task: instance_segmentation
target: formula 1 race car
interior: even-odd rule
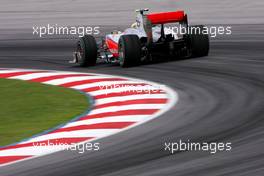
[[[98,59],[101,59],[108,63],[118,63],[123,67],[127,67],[139,65],[141,62],[154,60],[156,58],[166,57],[179,58],[200,57],[208,55],[209,49],[209,35],[202,32],[204,27],[203,25],[191,26],[188,25],[187,16],[183,11],[167,12],[147,14],[148,9],[139,9],[141,10],[136,10],[137,14],[136,22],[132,24],[132,26],[123,32],[119,31],[114,31],[110,34],[106,35],[104,39],[98,44],[92,35],[86,35],[80,38],[77,44],[76,50],[73,54],[74,58],[70,63],[76,63],[83,67],[95,65]],[[189,32],[181,33],[174,31],[179,28],[179,27]],[[178,25],[177,28],[174,26]]]

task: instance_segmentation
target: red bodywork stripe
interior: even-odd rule
[[[185,17],[184,11],[177,11],[175,12],[166,12],[158,13],[148,14],[147,17],[151,22],[153,24],[161,24],[177,22],[182,21],[186,18]]]
[[[109,38],[106,38],[106,42],[105,40],[107,46],[109,50],[113,55],[114,57],[118,57],[118,44],[116,42]]]

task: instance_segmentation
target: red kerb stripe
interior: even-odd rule
[[[64,132],[67,132],[79,130],[97,129],[121,129],[131,125],[136,122],[111,122],[107,123],[102,123],[87,125],[82,125],[70,127],[63,128],[56,130],[50,133]]]
[[[80,118],[80,120],[85,120],[89,119],[100,118],[114,116],[132,115],[150,115],[155,113],[160,110],[158,109],[136,109],[132,110],[124,110],[113,112],[107,112],[98,114],[83,116],[85,117]],[[154,106],[153,108],[155,108]]]
[[[23,159],[28,158],[33,156],[0,156],[0,164],[4,164],[14,161]]]
[[[140,92],[134,91],[131,90],[131,91],[118,92],[101,94],[93,97],[95,99],[100,99],[114,97],[128,96],[131,95],[138,95],[153,94],[164,94],[164,91],[160,90],[154,91],[144,91]]]
[[[167,99],[163,98],[165,99],[159,98],[161,99],[156,98],[158,99],[138,99],[134,100],[120,101],[108,103],[103,104],[99,105],[98,105],[93,109],[97,109],[113,106],[130,105],[135,104],[165,104],[167,101]]]
[[[48,76],[32,79],[28,81],[37,82],[44,82],[56,79],[60,79],[70,77],[86,76],[90,76],[86,74],[62,74],[60,75]]]
[[[79,85],[93,83],[99,82],[110,81],[125,81],[125,79],[121,78],[100,78],[96,79],[90,79],[79,81],[75,81],[68,83],[62,84],[59,86],[70,87],[77,86]]]
[[[71,138],[60,138],[47,140],[35,142],[31,142],[27,143],[14,145],[12,146],[8,146],[0,149],[0,151],[11,149],[21,148],[24,147],[39,146],[43,145],[47,145],[51,143],[56,144],[70,144],[77,143],[88,140],[92,139],[94,137],[78,137],[74,138],[75,137]]]
[[[39,73],[46,72],[44,71],[27,71],[23,72],[19,72],[7,73],[0,73],[0,78],[5,78],[17,76],[26,75],[26,74]]]

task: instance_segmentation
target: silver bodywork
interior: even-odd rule
[[[115,42],[118,43],[119,39],[122,35],[127,35],[132,34],[136,35],[140,38],[145,37],[147,37],[147,35],[144,28],[143,21],[143,15],[139,13],[138,13],[136,17],[136,25],[133,27],[128,28],[123,31],[125,32],[118,31],[113,34],[109,34],[105,36],[108,38],[109,38]],[[158,40],[161,36],[161,29],[160,25],[155,25],[157,26],[152,27],[152,32],[153,42],[159,41]],[[178,38],[177,34],[176,36],[172,29],[168,27],[164,27],[164,32],[167,36],[167,34],[172,34],[176,40]]]

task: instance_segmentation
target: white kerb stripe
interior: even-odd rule
[[[57,145],[58,146],[32,146],[17,148],[11,149],[0,151],[0,156],[26,156],[35,155],[33,156],[39,155],[43,155],[54,152],[64,149],[62,145],[61,146]]]
[[[153,92],[164,91],[158,88],[153,87],[153,88],[145,86],[146,87],[142,86],[128,86],[130,87],[125,87],[109,89],[103,90],[93,91],[89,91],[89,95],[90,94],[93,96],[106,95],[112,93],[123,93],[121,92],[128,93],[140,93],[142,92],[151,94],[152,90]]]
[[[105,89],[107,85],[108,87],[106,88],[109,88],[109,86],[120,84],[137,84],[140,82],[134,81],[129,81],[121,80],[119,81],[107,81],[101,82],[91,83],[81,84],[76,86],[72,86],[71,88],[76,89],[85,89],[94,87],[98,87],[103,89],[104,87]]]
[[[92,115],[104,113],[109,112],[114,112],[124,110],[129,110],[142,109],[140,110],[145,109],[143,110],[148,109],[162,109],[164,106],[164,104],[137,104],[133,105],[129,105],[117,106],[113,106],[104,108],[96,109],[92,111],[87,115]]]
[[[13,69],[9,70],[0,70],[0,74],[11,73],[15,73],[18,72],[16,73],[20,72],[24,72],[29,71],[31,70],[20,69],[16,69],[12,70]]]
[[[88,80],[92,78],[94,76],[90,76],[88,75],[86,76],[76,76],[72,77],[60,78],[44,82],[46,84],[59,85],[72,82],[79,81]]]
[[[109,103],[117,102],[122,101],[132,100],[143,99],[157,99],[168,98],[167,94],[162,93],[160,94],[148,94],[136,95],[132,95],[116,97],[100,98],[95,100],[95,104],[98,105]]]
[[[51,76],[60,75],[63,73],[46,72],[48,73],[35,73],[23,75],[10,77],[12,79],[28,80],[39,78],[44,77]]]
[[[94,137],[96,138],[103,137],[105,136],[119,131],[121,129],[90,129],[88,130],[79,130],[67,132],[60,132],[43,135],[35,138],[33,138],[27,141],[23,142],[24,143],[34,142],[46,140],[61,138],[65,138],[80,137]]]
[[[70,77],[55,79],[48,81],[44,82],[45,84],[58,85],[69,83],[77,81],[92,80],[106,78],[111,78],[113,77],[103,76],[92,76],[86,75],[88,76],[82,76]]]

